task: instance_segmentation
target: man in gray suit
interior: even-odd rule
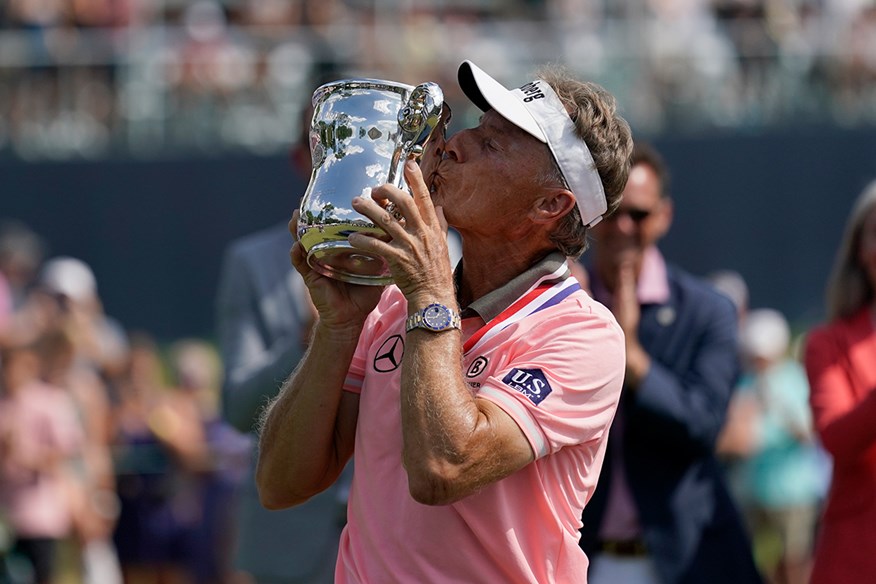
[[[218,296],[218,332],[225,370],[223,393],[224,415],[240,431],[253,432],[262,407],[277,393],[280,384],[294,369],[305,350],[314,314],[304,284],[288,259],[292,241],[286,225],[282,224],[241,238],[231,243],[225,255]],[[342,484],[301,506],[285,511],[268,511],[261,506],[252,476],[255,461],[254,457],[242,491],[239,512],[236,560],[237,567],[253,576],[259,584],[279,584],[296,583],[319,584],[333,582],[338,540],[344,520],[345,488]]]

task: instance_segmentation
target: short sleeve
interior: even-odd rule
[[[566,309],[550,318],[541,320],[531,328],[517,331],[517,340],[510,343],[505,352],[506,359],[493,372],[479,390],[478,397],[494,402],[513,418],[525,434],[538,458],[555,452],[564,447],[600,440],[607,431],[614,417],[621,392],[625,365],[624,335],[608,310],[584,312],[574,303],[570,303],[575,310]]]

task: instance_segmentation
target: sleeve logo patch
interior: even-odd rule
[[[541,369],[522,369],[514,368],[503,378],[503,382],[512,388],[522,393],[536,405],[540,403],[553,391]]]

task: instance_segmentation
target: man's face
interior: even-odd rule
[[[459,132],[447,141],[444,159],[440,164],[431,185],[433,202],[443,207],[448,223],[462,232],[482,230],[495,233],[499,225],[520,223],[529,211],[538,193],[539,175],[550,161],[550,153],[546,146],[490,109],[483,115],[478,126]]]
[[[640,268],[644,251],[655,243],[668,231],[672,217],[672,208],[670,199],[661,197],[661,186],[657,173],[648,164],[638,164],[632,167],[623,195],[622,201],[615,213],[595,226],[593,230],[595,245],[594,249],[596,266],[601,278],[609,288],[613,288],[614,277],[619,266],[625,262],[632,262],[637,274]]]

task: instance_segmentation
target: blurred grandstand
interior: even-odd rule
[[[876,126],[876,3],[872,0],[435,0],[224,0],[0,0],[0,155],[27,160],[50,160],[209,155],[242,152],[267,155],[284,152],[300,131],[300,111],[318,81],[346,77],[387,78],[411,83],[438,81],[454,105],[467,103],[455,94],[454,66],[470,57],[502,80],[523,79],[541,62],[558,62],[614,91],[635,130],[648,134],[697,134],[724,128],[760,130],[803,125]]]

